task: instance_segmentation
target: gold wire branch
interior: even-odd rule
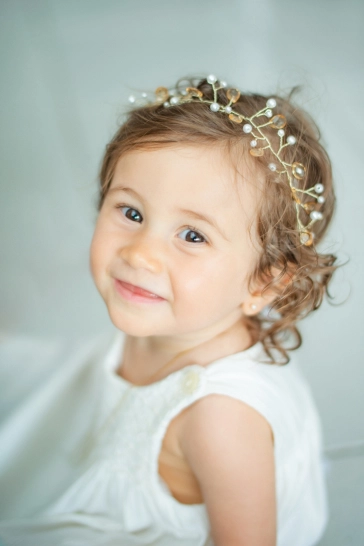
[[[284,129],[288,122],[283,114],[275,114],[273,110],[277,104],[274,98],[268,98],[265,107],[249,117],[234,110],[233,105],[238,102],[241,94],[237,88],[227,88],[226,82],[219,80],[211,74],[206,80],[213,90],[213,100],[206,99],[201,90],[194,87],[187,87],[181,91],[171,91],[164,87],[158,87],[155,92],[154,100],[148,101],[146,92],[142,94],[142,102],[150,104],[162,104],[167,108],[192,102],[199,102],[209,105],[211,111],[227,114],[231,121],[238,124],[245,122],[241,127],[244,133],[253,137],[250,143],[250,154],[254,157],[261,157],[268,148],[280,167],[274,161],[268,164],[269,169],[279,175],[285,175],[289,185],[294,203],[301,244],[308,246],[313,245],[314,234],[311,229],[314,223],[323,218],[322,212],[316,210],[316,203],[320,205],[325,202],[323,185],[319,183],[307,189],[296,187],[297,183],[305,178],[307,173],[306,167],[298,162],[289,163],[284,161],[280,154],[287,147],[296,144],[296,138],[292,135],[286,135]],[[261,130],[267,127],[276,129],[279,137],[279,147],[276,151],[267,135]],[[218,102],[218,91],[222,89],[226,90],[226,95],[229,101],[227,105],[223,105]],[[300,215],[301,209],[309,216],[310,220],[306,225],[302,222]],[[298,194],[304,194],[314,198],[315,202],[303,202]],[[132,95],[128,100],[134,104],[138,105],[139,101]],[[257,119],[264,116],[266,120],[261,124]],[[275,180],[280,183],[280,177]],[[263,142],[263,146],[258,145]]]

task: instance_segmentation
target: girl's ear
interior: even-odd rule
[[[273,276],[266,277],[265,281],[262,281],[260,285],[255,287],[253,291],[244,301],[241,306],[244,315],[251,316],[255,315],[262,311],[263,308],[277,299],[287,286],[292,280],[293,276],[292,272],[286,272],[278,281],[273,282],[280,276],[281,272],[278,268],[273,268],[272,271]]]

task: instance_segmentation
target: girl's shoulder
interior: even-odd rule
[[[262,401],[273,403],[274,407],[286,408],[299,405],[304,401],[311,402],[312,394],[310,386],[300,367],[296,357],[291,357],[289,364],[272,364],[268,362],[262,344],[258,343],[246,350],[220,359],[205,367],[203,371],[208,390],[229,393],[238,397],[261,397]]]
[[[311,430],[319,444],[321,440],[321,425],[312,390],[295,357],[288,364],[282,365],[267,364],[262,344],[257,344],[245,351],[218,360],[205,367],[195,368],[203,385],[201,389],[201,396],[205,397],[211,394],[217,394],[226,396],[242,402],[264,417],[271,429],[275,438],[277,450],[284,451],[295,444],[299,444],[307,431]]]

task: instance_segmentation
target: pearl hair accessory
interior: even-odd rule
[[[321,205],[325,202],[323,185],[319,183],[308,189],[297,188],[297,181],[303,180],[306,175],[306,167],[298,162],[289,163],[284,161],[280,154],[285,147],[296,145],[296,136],[286,134],[284,129],[287,124],[286,116],[272,111],[277,105],[276,99],[272,98],[268,99],[265,107],[250,117],[233,110],[233,105],[238,102],[241,94],[237,88],[228,88],[225,93],[229,101],[228,105],[223,105],[218,102],[217,91],[227,88],[227,83],[210,74],[206,79],[213,91],[213,100],[205,99],[202,90],[192,87],[187,87],[181,91],[172,91],[164,87],[158,87],[155,91],[154,100],[148,101],[146,92],[142,94],[142,100],[138,101],[133,95],[129,97],[129,102],[135,105],[142,104],[162,104],[167,108],[192,102],[200,102],[209,105],[210,110],[215,113],[219,112],[226,114],[233,123],[242,124],[242,132],[251,137],[249,153],[254,157],[264,156],[265,150],[269,150],[276,160],[269,163],[268,168],[273,173],[285,176],[289,184],[296,211],[297,227],[300,234],[300,241],[302,245],[309,246],[313,245],[314,234],[311,230],[312,225],[323,218],[323,213],[315,209],[316,204]],[[264,131],[265,127],[276,129],[279,140],[278,150],[270,141]],[[300,210],[304,210],[310,219],[306,225],[301,221]],[[302,202],[301,198],[304,194],[311,197],[316,201]],[[280,182],[279,177],[275,181]]]

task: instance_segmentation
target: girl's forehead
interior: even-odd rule
[[[118,185],[123,182],[135,185],[147,194],[168,194],[169,198],[202,200],[211,203],[225,204],[232,199],[242,206],[248,202],[250,207],[256,199],[257,189],[257,172],[252,162],[247,159],[245,154],[232,153],[221,146],[215,145],[196,145],[181,144],[156,148],[130,151],[122,155],[117,163],[111,187]]]

